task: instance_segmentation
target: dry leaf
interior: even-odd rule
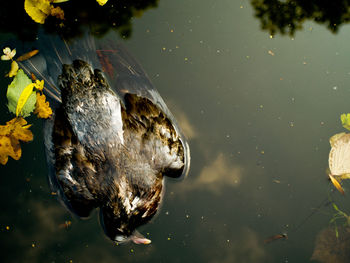
[[[334,135],[330,138],[330,142],[332,147],[329,154],[329,164],[330,174],[334,177],[338,179],[344,175],[349,174],[350,174],[350,134],[342,133]]]
[[[47,118],[51,117],[52,113],[52,110],[49,105],[49,102],[46,101],[46,98],[44,94],[41,95],[38,91],[36,95],[37,96],[36,105],[36,107],[34,113],[37,114],[37,117],[42,118]]]
[[[33,50],[22,55],[15,60],[19,62],[29,59],[37,54],[38,54],[39,50],[35,49],[37,50]]]
[[[21,156],[22,151],[20,145],[20,140],[26,142],[33,140],[33,135],[29,128],[32,125],[27,125],[26,120],[21,117],[19,118],[15,118],[8,122],[4,125],[0,125],[0,163],[4,165],[8,162],[8,156],[12,157],[13,159],[18,160]]]
[[[342,187],[338,181],[330,174],[329,173],[329,177],[332,183],[336,188],[338,191],[344,195],[345,193]]]
[[[36,79],[35,82],[35,88],[40,91],[42,91],[44,87],[44,80],[42,80],[40,81]]]
[[[53,16],[59,19],[64,20],[64,11],[59,7],[55,7],[51,6],[51,16]]]

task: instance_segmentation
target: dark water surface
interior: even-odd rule
[[[335,35],[325,27],[308,21],[293,37],[277,35],[271,38],[268,32],[260,30],[260,23],[248,1],[219,1],[205,0],[179,1],[161,0],[157,9],[149,10],[133,21],[133,35],[125,44],[140,62],[182,127],[189,140],[192,160],[190,173],[182,182],[167,180],[163,205],[158,215],[152,222],[139,230],[153,241],[149,246],[130,244],[117,246],[106,238],[99,227],[97,212],[88,220],[78,220],[65,210],[50,192],[46,176],[47,172],[40,121],[32,119],[35,140],[23,146],[23,157],[18,161],[9,160],[6,166],[0,168],[0,234],[1,262],[309,262],[314,250],[317,233],[328,227],[333,211],[323,205],[311,218],[304,220],[329,195],[331,187],[326,175],[330,147],[328,140],[333,134],[344,131],[339,120],[340,114],[350,112],[350,26],[344,25]],[[2,124],[13,117],[7,112],[5,96],[7,80],[1,78],[2,93],[0,108]],[[265,238],[284,232],[288,232],[289,240],[279,240],[267,245],[263,242]],[[334,192],[333,197],[344,212],[350,209],[345,198]],[[0,63],[1,71],[5,74],[9,65]],[[62,225],[66,221],[73,221],[68,230]]]

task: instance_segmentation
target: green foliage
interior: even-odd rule
[[[350,225],[350,216],[341,210],[340,210],[338,206],[337,206],[333,201],[332,206],[335,211],[335,212],[332,217],[329,223],[334,225],[336,238],[340,237],[339,236],[339,234],[337,222],[338,221],[340,220],[345,221],[343,224],[343,225],[349,227]]]
[[[350,113],[346,114],[342,114],[341,116],[341,120],[343,127],[349,130],[350,130]]]
[[[31,79],[20,69],[15,77],[11,83],[8,87],[7,94],[8,104],[8,108],[11,113],[16,114],[16,110],[18,102],[23,91],[26,87],[32,83]],[[33,90],[28,99],[24,105],[21,111],[21,115],[24,117],[30,116],[29,115],[34,111],[35,107],[36,99],[36,94]]]

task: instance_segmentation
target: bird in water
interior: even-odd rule
[[[175,178],[183,177],[188,173],[190,158],[188,145],[173,116],[141,67],[131,55],[121,46],[113,33],[101,39],[94,38],[87,33],[82,38],[71,41],[65,40],[57,36],[41,35],[33,45],[40,53],[27,61],[20,62],[20,66],[29,74],[34,73],[36,77],[45,81],[45,90],[53,110],[53,117],[44,123],[44,139],[49,169],[49,179],[52,190],[58,193],[59,198],[70,211],[82,218],[88,217],[95,208],[99,208],[101,225],[109,238],[117,242],[124,242],[130,240],[137,244],[147,244],[151,241],[143,236],[135,229],[151,220],[158,210],[162,200],[164,189],[164,176]]]

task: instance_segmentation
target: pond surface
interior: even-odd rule
[[[346,25],[340,28],[337,34],[331,33],[325,26],[307,22],[292,36],[276,34],[273,38],[267,31],[262,31],[249,1],[183,0],[179,1],[161,0],[156,9],[147,10],[142,17],[133,19],[133,34],[125,43],[130,52],[137,58],[177,119],[189,141],[191,152],[191,171],[183,181],[167,180],[163,204],[158,214],[149,224],[139,230],[152,240],[152,244],[143,246],[130,243],[117,246],[106,238],[99,226],[97,212],[88,220],[79,220],[66,211],[49,189],[42,134],[42,123],[32,118],[34,141],[23,146],[23,156],[19,161],[9,160],[7,165],[1,167],[0,186],[0,237],[1,257],[3,262],[304,262],[310,262],[315,249],[317,235],[328,226],[335,211],[325,203],[330,195],[342,211],[349,211],[348,195],[341,196],[327,180],[328,155],[330,149],[329,138],[336,133],[345,131],[340,122],[340,114],[350,112],[350,61],[349,57],[350,27]],[[13,117],[7,111],[5,95],[7,80],[1,79],[3,94],[1,98],[1,124]],[[288,240],[278,240],[264,245],[265,238],[286,232]],[[2,73],[7,72],[7,66],[0,64]],[[335,231],[329,231],[327,235],[335,235]],[[350,186],[344,182],[345,190]]]

